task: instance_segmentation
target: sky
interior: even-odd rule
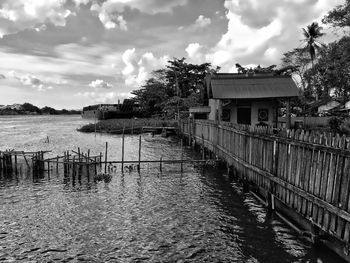
[[[58,109],[79,109],[87,105],[102,103],[115,103],[129,97],[131,91],[140,88],[153,70],[164,68],[168,60],[185,57],[187,62],[199,64],[209,62],[214,66],[221,66],[220,72],[236,72],[235,63],[247,66],[259,65],[263,66],[280,65],[283,53],[304,45],[301,29],[315,21],[320,23],[324,15],[337,5],[342,4],[343,0],[175,0],[0,0],[0,105],[29,102],[40,107],[49,106]],[[326,43],[334,40],[337,35],[326,25],[322,25],[327,35],[321,40]]]

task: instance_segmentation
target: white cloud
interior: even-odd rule
[[[125,65],[124,69],[122,71],[125,81],[126,86],[131,86],[135,88],[143,84],[145,80],[149,77],[151,72],[158,69],[162,68],[166,65],[169,58],[168,56],[165,56],[157,58],[150,52],[145,53],[141,55],[137,54],[135,48],[129,49],[125,51],[122,57]]]
[[[103,80],[98,79],[94,81],[92,81],[89,85],[89,87],[91,87],[95,89],[111,89],[112,87],[113,86],[109,83]]]
[[[336,4],[340,4],[342,0],[337,0],[331,2],[326,0],[267,0],[263,1],[253,0],[225,0],[225,7],[227,10],[226,17],[228,20],[228,29],[215,46],[210,49],[203,44],[199,43],[193,43],[187,46],[186,52],[192,60],[204,59],[214,65],[222,66],[222,71],[233,71],[235,63],[267,66],[273,64],[279,64],[283,53],[301,45],[302,34],[301,29],[314,21],[320,21],[324,14],[333,8]],[[204,18],[200,21],[205,22]]]
[[[111,29],[118,28],[124,31],[128,30],[126,21],[124,19],[122,15],[115,12],[111,12],[111,10],[110,9],[106,9],[95,4],[91,8],[92,11],[96,11],[100,13],[99,14],[98,16],[101,22],[104,26],[107,29]]]
[[[92,103],[109,103],[114,104],[112,103],[117,103],[118,100],[121,99],[129,98],[131,95],[130,93],[124,92],[119,92],[121,93],[115,92],[107,92],[103,93],[91,92],[79,92],[75,94],[75,96],[89,99]]]
[[[0,31],[4,34],[14,33],[27,28],[34,28],[37,24],[42,23],[50,22],[57,26],[65,26],[67,16],[74,15],[74,13],[64,7],[66,0],[37,0],[33,1],[27,0],[3,0],[0,4],[0,17],[3,21],[0,26]]]
[[[211,19],[203,16],[204,15],[200,15],[196,20],[195,23],[195,27],[199,28],[203,28],[211,24]]]
[[[53,87],[47,83],[35,76],[31,74],[27,74],[21,75],[16,72],[12,70],[8,72],[8,77],[19,81],[25,86],[29,86],[36,89],[38,91],[45,91],[53,89]]]
[[[203,62],[205,59],[205,54],[206,50],[204,46],[203,46],[198,43],[190,43],[185,50],[187,52],[189,59],[193,61],[195,63],[203,63]]]

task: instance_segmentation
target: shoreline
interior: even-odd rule
[[[83,126],[77,129],[77,131],[87,133],[92,133],[96,132],[98,133],[125,134],[138,134],[142,132],[142,128],[146,126],[151,127],[177,127],[179,121],[173,120],[165,120],[149,119],[143,118],[141,119],[115,119],[101,120],[95,123],[90,123]]]

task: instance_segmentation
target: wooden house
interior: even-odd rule
[[[209,119],[217,121],[226,121],[240,124],[257,125],[262,125],[277,126],[277,112],[279,100],[284,100],[287,105],[287,120],[290,115],[289,104],[290,98],[299,96],[299,91],[296,85],[290,76],[275,75],[272,73],[254,74],[219,73],[206,75],[206,87],[209,101],[208,102],[210,109]],[[288,120],[285,122],[290,123]]]

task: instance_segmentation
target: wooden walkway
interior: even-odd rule
[[[191,143],[200,144],[226,162],[239,176],[261,192],[264,192],[269,205],[275,206],[275,199],[299,215],[312,226],[311,235],[325,235],[337,244],[335,250],[349,261],[350,223],[350,143],[348,138],[330,134],[310,132],[302,130],[296,130],[282,131],[277,133],[273,129],[235,125],[228,123],[216,123],[208,121],[196,121],[194,122],[182,122],[180,126],[181,132]]]

